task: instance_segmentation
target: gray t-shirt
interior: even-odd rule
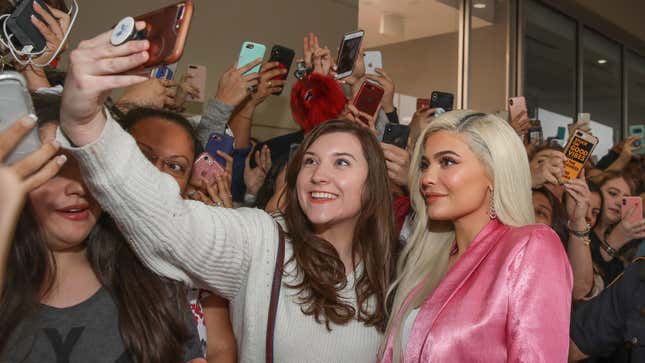
[[[0,362],[37,362],[41,363],[52,362],[58,363],[77,362],[116,363],[129,363],[134,361],[125,350],[119,329],[118,312],[117,307],[111,296],[105,288],[100,288],[95,294],[85,301],[77,305],[66,308],[56,308],[42,304],[40,310],[34,317],[22,321],[12,334],[1,357]],[[184,357],[185,362],[201,356],[198,339],[192,339],[187,347]],[[194,338],[196,337],[196,329],[188,308],[186,306],[186,319]]]

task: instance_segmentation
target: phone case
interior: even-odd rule
[[[598,138],[581,130],[576,130],[573,136],[569,140],[564,150],[564,153],[566,157],[564,168],[563,182],[577,178],[582,170],[585,164],[592,154],[595,147],[598,143]]]
[[[226,160],[217,154],[217,150],[221,151],[229,155],[231,155],[233,151],[234,141],[233,137],[225,134],[217,133],[213,133],[209,136],[209,140],[205,148],[208,153],[212,155],[215,160],[222,166],[226,166]]]
[[[150,77],[154,78],[161,79],[173,80],[175,76],[177,67],[177,63],[171,63],[173,64],[162,65],[155,67],[151,72]]]
[[[424,107],[426,108],[430,108],[430,99],[424,98],[417,98],[416,107],[416,109],[417,111]]]
[[[180,2],[134,18],[146,22],[145,37],[150,42],[149,55],[149,60],[143,65],[143,69],[163,64],[171,64],[177,62],[182,56],[192,17],[193,11],[193,2],[190,0]]]
[[[396,124],[388,123],[385,128],[382,141],[385,143],[393,145],[398,147],[405,150],[407,146],[410,129],[408,125]]]
[[[371,75],[377,75],[375,68],[383,69],[382,62],[382,55],[380,51],[364,51],[364,62],[366,74]]]
[[[640,221],[643,217],[643,211],[642,200],[638,195],[633,197],[624,197],[622,202],[621,209],[621,213],[622,219],[626,219],[628,214],[633,207],[635,210],[631,216],[627,219],[629,223],[634,223]]]
[[[629,126],[629,136],[640,136],[639,142],[640,148],[634,151],[636,154],[640,154],[641,155],[645,154],[645,125],[640,124],[642,125],[633,125]]]
[[[514,97],[509,99],[509,122],[513,122],[511,121],[516,118],[522,111],[526,112],[528,116],[525,97],[521,96],[519,97]]]
[[[0,111],[0,131],[4,131],[20,118],[26,115],[31,114],[35,115],[33,104],[27,88],[27,84],[25,79],[20,73],[9,71],[0,73]],[[40,147],[41,143],[38,134],[37,127],[30,131],[4,161],[8,166],[23,158]]]
[[[32,52],[38,52],[42,50],[46,47],[46,41],[44,37],[36,27],[32,24],[31,17],[33,16],[44,22],[41,16],[34,11],[33,7],[33,3],[36,2],[47,12],[53,16],[53,15],[43,0],[22,0],[18,5],[6,21],[6,25],[10,32],[21,46],[33,45]]]
[[[263,58],[266,50],[266,46],[262,44],[250,42],[244,42],[242,46],[239,54],[237,67],[238,69],[254,61],[259,58]],[[259,72],[261,66],[260,64],[257,65],[243,74],[245,75]]]
[[[191,76],[190,83],[196,87],[199,91],[199,97],[195,98],[189,94],[186,96],[186,100],[190,101],[199,102],[205,102],[206,98],[205,96],[206,92],[206,86],[207,74],[206,67],[202,65],[198,65],[190,64],[187,69],[187,75]]]
[[[294,50],[283,46],[278,45],[274,45],[271,51],[269,62],[279,62],[279,69],[286,69],[288,73],[274,77],[273,80],[286,80],[288,76],[295,54]],[[273,93],[275,95],[279,95],[283,92],[281,91]]]
[[[193,165],[192,174],[192,178],[199,178],[204,180],[209,185],[213,185],[216,181],[216,177],[225,173],[225,169],[207,152],[205,152],[200,154],[196,160]]]
[[[356,108],[360,111],[372,116],[376,114],[384,93],[384,89],[380,86],[370,82],[364,82],[361,86],[353,103]]]
[[[363,37],[364,37],[364,31],[360,30],[359,31],[348,33],[343,38],[340,45],[336,65],[337,63],[337,74],[336,78],[339,79],[347,77],[351,75],[359,53]]]
[[[543,132],[540,120],[531,120],[531,125],[527,132],[525,140],[527,144],[539,145],[543,143]]]
[[[431,95],[430,102],[430,108],[442,108],[447,112],[453,110],[454,99],[454,95],[447,92],[433,91]]]

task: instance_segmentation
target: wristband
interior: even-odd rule
[[[586,224],[586,228],[585,229],[581,231],[573,230],[570,226],[570,220],[567,224],[567,228],[568,232],[576,236],[581,238],[588,237],[591,231],[591,226],[588,224]]]

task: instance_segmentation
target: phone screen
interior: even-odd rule
[[[576,133],[570,141],[565,150],[566,161],[564,167],[564,181],[577,178],[584,165],[591,155],[595,145],[592,141],[585,140]]]
[[[350,38],[345,38],[341,46],[337,63],[337,74],[341,77],[350,76],[352,71],[358,55],[363,36],[363,31],[358,33],[353,33],[357,35],[347,36]]]

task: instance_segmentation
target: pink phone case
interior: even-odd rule
[[[198,88],[199,92],[199,97],[195,98],[188,94],[185,98],[189,101],[200,102],[205,102],[206,86],[206,67],[202,65],[198,65],[190,64],[187,69],[187,75],[191,76],[189,82],[193,85]]]
[[[216,182],[216,177],[225,173],[225,169],[217,163],[213,157],[208,153],[204,152],[205,153],[200,154],[194,163],[192,173],[192,178],[199,178],[204,180],[208,185],[212,185]]]
[[[521,97],[514,97],[509,99],[509,115],[510,113],[509,122],[510,122],[520,113],[523,111],[527,112],[526,102],[524,96],[519,96]]]
[[[643,212],[642,199],[636,196],[634,197],[624,197],[621,210],[621,214],[623,219],[627,218],[627,215],[632,208],[636,208],[634,212],[628,220],[631,223],[635,223],[643,219]]]

